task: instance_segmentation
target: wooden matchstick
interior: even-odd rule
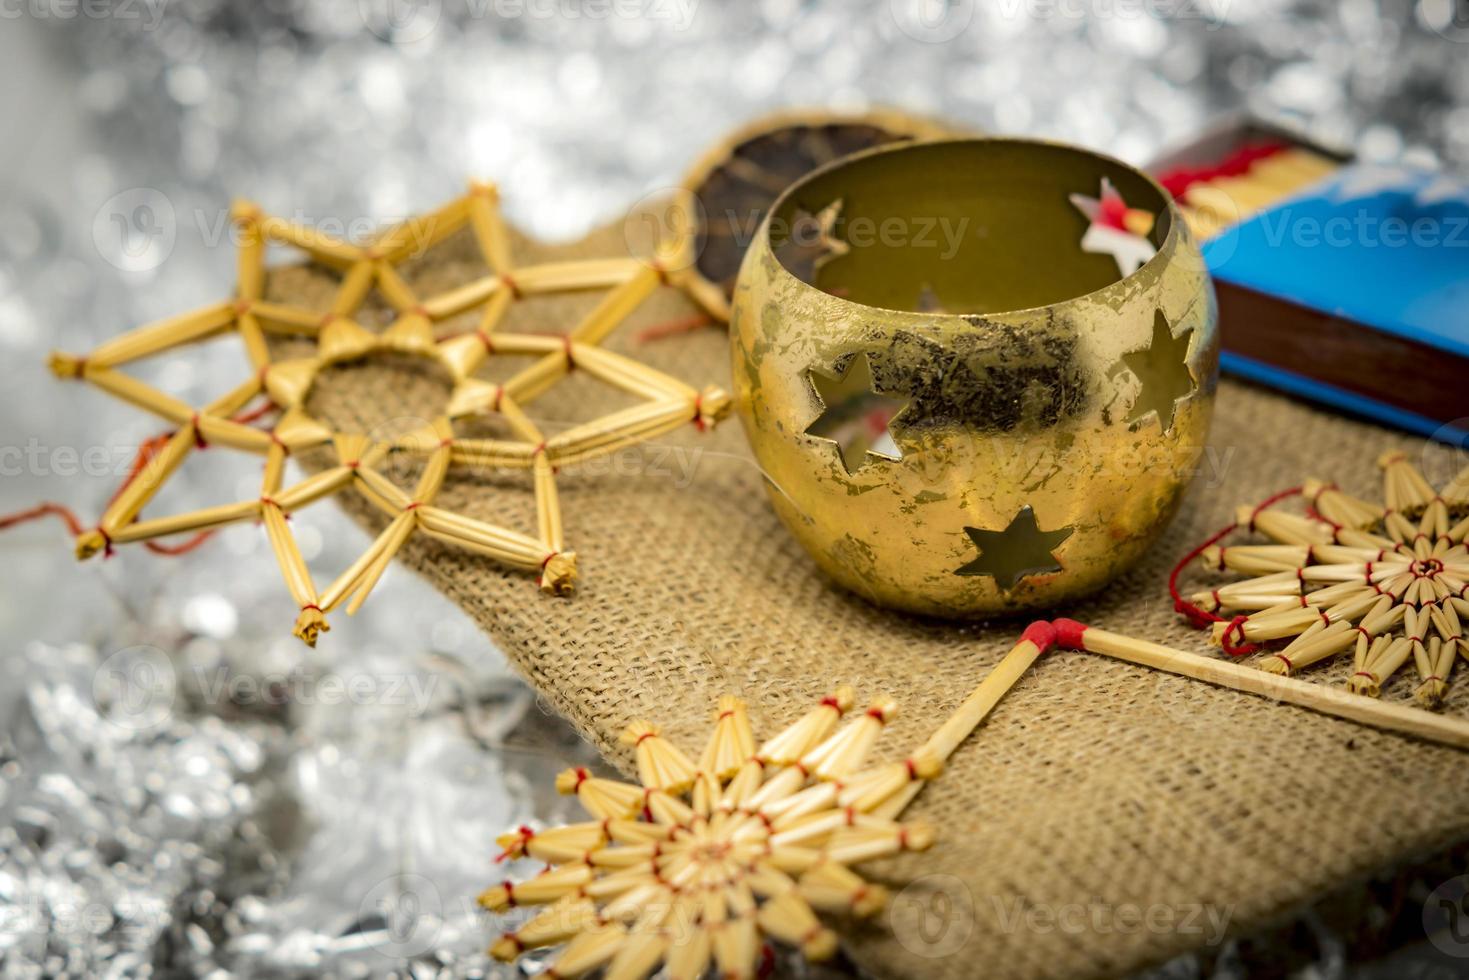
[[[1054,630],[1045,622],[1036,622],[1026,629],[1021,639],[987,675],[959,707],[930,737],[912,758],[925,754],[943,763],[973,733],[1004,696],[1012,689],[1043,653],[1053,645],[1055,638]],[[897,794],[870,811],[873,815],[891,819],[902,813],[926,784],[926,780],[911,780]]]
[[[1393,704],[1259,670],[1233,662],[1180,651],[1169,647],[1065,620],[1057,620],[1058,633],[1069,636],[1073,630],[1082,650],[1305,708],[1350,721],[1459,748],[1469,748],[1469,721],[1441,716],[1422,709]]]
[[[1286,703],[1379,729],[1469,750],[1469,721],[1445,717],[1420,708],[1391,704],[1212,657],[1190,653],[1059,618],[1054,623],[1036,622],[1026,629],[1020,640],[904,765],[946,760],[973,732],[1042,655],[1054,646],[1080,650]],[[863,808],[876,817],[896,819],[921,791],[928,777],[910,778],[873,808]],[[1392,644],[1406,660],[1408,640],[1400,640]],[[1426,702],[1442,690],[1432,686],[1419,697]],[[1440,669],[1440,660],[1431,658],[1420,670]],[[1377,637],[1373,648],[1389,646],[1387,637]]]

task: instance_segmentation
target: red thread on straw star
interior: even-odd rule
[[[565,548],[554,475],[559,467],[608,455],[679,428],[692,416],[702,428],[723,419],[731,402],[722,390],[699,392],[630,358],[600,349],[611,332],[670,276],[659,259],[600,259],[515,267],[493,187],[476,183],[467,194],[432,213],[388,229],[367,246],[344,241],[240,202],[231,210],[241,238],[235,297],[123,334],[84,357],[53,353],[49,365],[59,377],[83,379],[168,420],[178,431],[140,449],[138,461],[93,530],[75,530],[77,554],[84,558],[134,541],[164,555],[191,551],[222,525],[250,521],[263,522],[300,615],[294,633],[311,645],[328,628],[325,615],[344,603],[349,614],[359,608],[407,539],[419,533],[537,575],[542,591],[563,597],[574,591],[576,553]],[[306,397],[323,369],[385,353],[412,354],[438,362],[454,382],[446,410],[420,429],[385,441],[337,431],[306,413]],[[286,519],[291,511],[350,488],[387,516],[390,522],[362,556],[325,589],[314,584]],[[203,408],[195,408],[122,374],[123,366],[227,333],[238,334],[252,367],[251,380]],[[212,445],[265,456],[262,490],[250,499],[184,514],[140,520],[140,514],[189,453]],[[434,505],[450,470],[458,467],[532,470],[537,517],[534,535],[499,527]],[[641,404],[545,437],[523,409],[573,368],[638,398]],[[321,265],[343,271],[340,285],[326,312],[265,301],[267,244],[293,246]],[[491,271],[478,278],[420,300],[397,267],[468,227]],[[578,323],[560,336],[495,333],[510,303],[524,297],[605,288],[603,299]],[[283,484],[286,456],[312,447],[331,447],[338,464],[290,487]],[[505,417],[511,438],[455,438],[454,422],[489,412]],[[414,456],[421,464],[417,487],[407,495],[376,470],[391,455]],[[491,355],[532,356],[536,362],[498,386],[474,376]],[[353,318],[375,288],[397,316],[381,333],[372,333]],[[317,343],[314,357],[273,360],[268,335],[304,337]],[[471,332],[436,340],[433,325],[473,311],[480,319]],[[248,425],[274,405],[282,415],[268,431]],[[1,525],[61,512],[53,505]],[[192,532],[195,536],[172,546],[153,540]],[[238,414],[257,397],[269,404],[253,413]],[[154,468],[150,479],[136,479],[146,465]]]
[[[1233,656],[1281,646],[1258,661],[1260,669],[1287,676],[1351,650],[1354,661],[1347,689],[1372,697],[1411,658],[1421,681],[1414,695],[1426,708],[1441,705],[1457,654],[1469,655],[1469,641],[1464,626],[1469,610],[1464,594],[1469,578],[1469,469],[1436,491],[1404,453],[1388,453],[1378,461],[1383,474],[1383,504],[1348,496],[1335,484],[1312,480],[1238,512],[1236,521],[1190,552],[1169,577],[1176,607],[1198,626],[1211,625],[1213,639]],[[1184,563],[1196,558],[1212,572],[1222,567],[1251,577],[1183,599],[1176,585]],[[1222,540],[1237,528],[1263,534],[1272,543],[1222,546]],[[1272,509],[1274,504],[1298,493],[1307,504],[1304,515]]]
[[[529,834],[522,827],[498,839],[507,853],[546,862],[549,869],[522,881],[494,886],[479,897],[481,905],[497,913],[518,905],[545,905],[545,910],[491,946],[493,956],[510,961],[529,949],[565,945],[551,967],[557,975],[576,976],[601,968],[607,980],[635,980],[665,964],[671,976],[698,977],[714,964],[722,977],[749,978],[756,972],[764,938],[799,948],[813,960],[831,956],[837,939],[818,917],[820,910],[872,916],[886,902],[886,892],[850,871],[849,865],[931,845],[934,834],[922,824],[903,825],[872,812],[908,785],[885,779],[889,766],[857,773],[893,704],[886,698],[838,729],[837,718],[853,701],[846,689],[822,701],[782,732],[757,747],[741,700],[722,697],[714,713],[714,728],[697,763],[663,738],[657,726],[641,721],[629,725],[622,741],[633,748],[641,785],[588,778],[582,770],[568,770],[556,779],[559,790],[577,795],[593,820]],[[912,761],[895,765],[916,778],[932,778],[934,766]]]

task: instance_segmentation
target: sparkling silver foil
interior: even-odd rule
[[[347,234],[427,208],[459,193],[469,175],[498,180],[511,219],[542,238],[571,239],[672,182],[706,144],[755,113],[788,104],[892,104],[1000,132],[1058,136],[1141,161],[1225,111],[1247,109],[1366,155],[1469,168],[1469,20],[1448,0],[438,0],[12,0],[0,5],[0,66],[10,95],[0,112],[0,513],[55,498],[95,518],[153,423],[92,389],[58,384],[42,368],[47,349],[86,350],[122,329],[226,295],[234,269],[225,211],[235,195]],[[513,822],[561,820],[566,804],[549,791],[558,767],[595,761],[565,724],[541,711],[495,649],[446,600],[395,568],[358,618],[339,618],[314,656],[285,634],[275,560],[258,528],[235,528],[179,560],[135,552],[77,567],[59,525],[33,524],[0,535],[0,972],[11,976],[522,975],[481,955],[498,924],[475,914],[474,894],[512,869],[494,864],[493,836]],[[190,401],[222,391],[239,367],[231,352],[204,349],[160,363],[151,378]],[[166,506],[195,507],[238,497],[257,471],[213,455],[172,481]],[[329,508],[311,508],[294,527],[314,572],[343,567],[365,537]],[[1228,974],[1240,958],[1227,954],[1170,965],[1167,975]],[[1340,972],[1340,944],[1328,937],[1314,970]]]

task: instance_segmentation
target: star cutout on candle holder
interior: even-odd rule
[[[576,553],[565,549],[554,475],[556,468],[602,456],[692,423],[703,429],[727,415],[730,398],[717,387],[700,391],[599,345],[658,286],[684,274],[672,249],[651,261],[627,257],[515,267],[493,186],[476,183],[469,194],[427,215],[391,228],[364,246],[343,241],[292,221],[265,215],[254,204],[237,204],[232,213],[241,231],[236,297],[121,335],[82,357],[55,352],[50,363],[57,376],[85,380],[168,421],[177,428],[110,502],[96,528],[77,535],[76,554],[83,559],[118,545],[250,521],[263,522],[299,612],[294,633],[311,646],[328,626],[324,615],[343,602],[355,613],[410,535],[420,533],[536,574],[542,591],[563,596],[573,592]],[[336,430],[306,413],[306,399],[321,372],[333,366],[393,352],[437,362],[454,383],[442,413],[418,430],[386,439]],[[389,519],[388,525],[358,559],[323,591],[316,588],[286,520],[287,515],[326,496],[352,488]],[[189,454],[213,445],[259,454],[266,460],[259,497],[178,515],[139,520],[140,513]],[[119,367],[228,333],[239,336],[250,366],[246,381],[199,410],[119,371]],[[467,468],[524,469],[532,474],[538,525],[536,535],[503,528],[436,506],[434,500],[451,472]],[[523,410],[574,369],[638,398],[639,404],[546,437]],[[271,243],[292,247],[342,276],[326,313],[265,300],[266,248]],[[396,266],[469,226],[490,273],[419,300]],[[547,335],[496,332],[511,302],[524,296],[607,289],[601,301],[565,334]],[[283,485],[289,455],[329,445],[336,463],[290,486]],[[474,377],[479,366],[496,356],[530,356],[534,362],[501,385]],[[391,305],[396,319],[379,334],[353,320],[373,288]],[[453,425],[461,419],[498,415],[509,429],[509,438],[459,438]],[[378,469],[398,453],[421,461],[416,487],[405,491]],[[274,359],[266,335],[299,337],[315,342],[312,356]],[[281,413],[270,429],[250,426],[240,412],[257,400]],[[464,333],[437,338],[435,324],[476,310],[478,325]]]
[[[848,253],[850,245],[835,236],[835,230],[844,202],[838,198],[814,214],[802,209],[797,210],[786,238],[774,250],[776,257],[787,270],[804,282],[815,285],[817,277],[829,262]]]
[[[917,313],[947,314],[951,312],[940,298],[931,284],[923,282],[920,286],[914,308]]]
[[[1061,571],[1063,566],[1053,553],[1074,531],[1069,526],[1049,531],[1040,530],[1032,507],[1024,505],[1006,528],[1000,531],[969,527],[963,529],[980,552],[980,556],[955,570],[956,575],[989,575],[1002,591],[1010,592],[1024,577]]]
[[[808,371],[809,379],[823,407],[820,416],[805,429],[805,433],[835,444],[844,468],[849,475],[857,473],[867,462],[870,455],[890,460],[900,460],[903,454],[894,439],[890,428],[894,420],[908,405],[908,399],[880,393],[875,388],[870,360],[866,352],[859,352],[850,361],[841,376],[833,377],[813,368]]]
[[[1126,420],[1130,425],[1156,413],[1164,433],[1169,431],[1173,423],[1178,403],[1192,394],[1198,387],[1187,361],[1193,328],[1187,328],[1175,336],[1162,311],[1156,311],[1150,346],[1123,354],[1118,366],[1129,371],[1138,379],[1140,389]]]
[[[1097,198],[1077,193],[1069,195],[1070,202],[1090,221],[1079,246],[1084,252],[1110,255],[1115,260],[1120,274],[1125,277],[1132,274],[1156,255],[1156,249],[1147,237],[1155,218],[1144,210],[1129,208],[1109,180],[1103,177]]]

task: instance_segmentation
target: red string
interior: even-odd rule
[[[56,516],[65,522],[73,536],[80,535],[85,530],[72,511],[64,506],[53,502],[45,502],[29,509],[0,517],[0,531],[47,516]]]
[[[1274,155],[1286,149],[1285,145],[1279,142],[1264,142],[1241,146],[1218,164],[1196,168],[1179,167],[1166,172],[1158,177],[1159,182],[1173,197],[1180,197],[1194,184],[1212,181],[1220,177],[1238,176],[1248,172],[1256,162]]]
[[[212,529],[197,532],[190,538],[176,545],[170,545],[154,541],[145,541],[144,546],[152,553],[168,557],[174,557],[186,554],[196,549],[211,537],[214,532]]]
[[[268,401],[250,412],[234,416],[232,421],[242,424],[249,424],[260,419],[270,412],[276,409],[276,405],[272,402]]]
[[[44,502],[35,507],[7,515],[0,515],[0,531],[49,516],[56,516],[65,522],[74,538],[86,530],[73,511],[62,504],[51,502]],[[168,432],[144,440],[139,446],[125,478],[108,500],[108,506],[115,502],[136,480],[176,433]],[[171,557],[181,556],[198,548],[215,533],[214,529],[200,531],[184,541],[176,544],[167,544],[150,540],[143,543],[151,553]],[[232,421],[249,425],[277,407],[272,402],[267,403],[249,412],[234,416]],[[197,413],[193,423],[199,448],[207,448],[197,434]],[[107,554],[111,552],[110,539]]]
[[[524,853],[525,846],[535,835],[534,831],[528,826],[522,825],[515,830],[519,838],[517,844],[505,849],[494,859],[494,863],[499,864],[511,859],[512,848],[516,848],[520,853]]]
[[[1178,581],[1183,569],[1210,547],[1218,543],[1240,527],[1237,521],[1222,528],[1181,558],[1171,571],[1168,581],[1169,592],[1174,602],[1175,610],[1186,617],[1195,628],[1204,629],[1215,623],[1228,622],[1228,626],[1221,637],[1221,644],[1225,653],[1237,657],[1256,652],[1259,645],[1244,642],[1243,627],[1247,617],[1242,615],[1228,620],[1183,598],[1179,590]],[[1247,527],[1252,530],[1256,519],[1262,512],[1280,501],[1301,493],[1303,488],[1297,486],[1279,492],[1268,497],[1253,509]]]
[[[777,964],[774,948],[768,943],[764,943],[761,947],[759,964],[757,968],[757,974],[758,980],[766,980],[773,975]]]
[[[633,335],[634,342],[639,344],[689,332],[707,325],[712,325],[715,321],[708,315],[701,312],[651,325],[639,331]]]

